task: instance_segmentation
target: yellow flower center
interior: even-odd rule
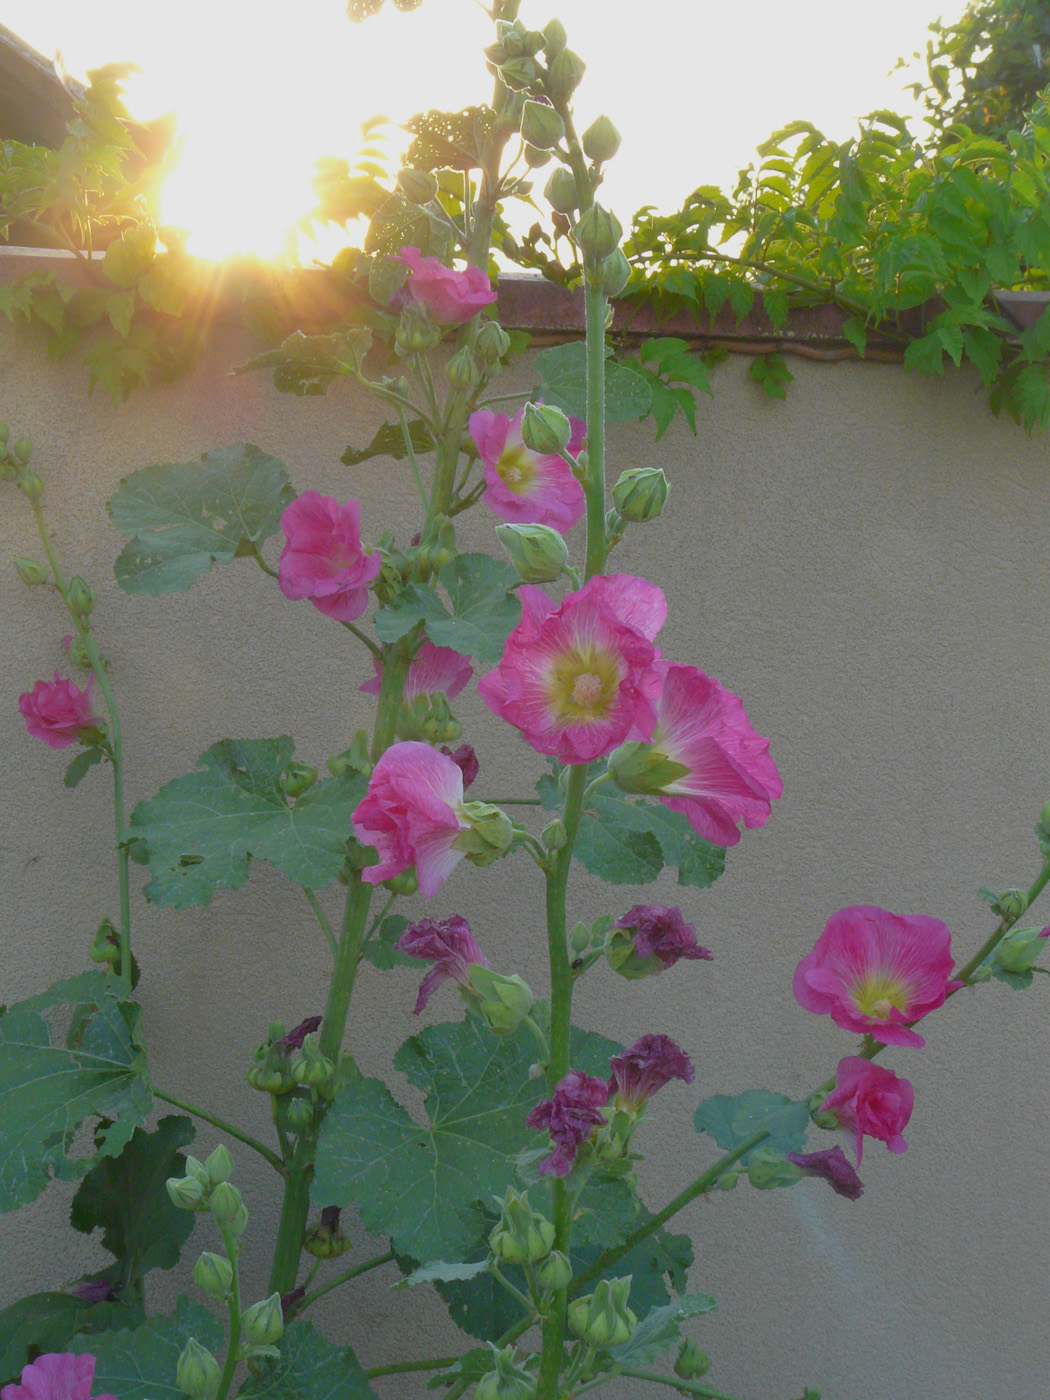
[[[591,708],[601,697],[601,679],[597,674],[584,673],[576,678],[572,692],[572,700],[579,705]]]
[[[858,1010],[868,1019],[882,1021],[890,1019],[894,1010],[903,1011],[908,1001],[908,987],[883,973],[873,973],[862,978],[853,989],[853,997]]]
[[[496,464],[496,470],[507,486],[517,494],[524,494],[529,488],[535,475],[535,469],[531,455],[523,446],[506,448]]]
[[[567,723],[603,719],[618,694],[620,671],[614,656],[596,647],[577,647],[563,654],[552,667],[547,688],[548,700],[560,722]]]

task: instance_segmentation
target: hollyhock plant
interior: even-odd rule
[[[611,964],[616,971],[630,978],[658,972],[671,967],[681,959],[694,960],[712,960],[714,954],[698,944],[694,927],[686,923],[679,908],[660,905],[636,905],[626,912],[613,926],[606,944],[606,952]]]
[[[469,431],[485,467],[485,502],[493,512],[504,520],[516,524],[543,524],[561,533],[569,531],[581,517],[585,508],[585,493],[568,463],[559,455],[542,455],[525,447],[520,433],[524,407],[513,419],[506,415],[485,410],[472,413],[469,422]],[[575,458],[581,449],[587,426],[581,419],[569,418],[572,433],[566,451]]]
[[[887,1069],[859,1056],[846,1056],[839,1062],[834,1090],[820,1106],[820,1112],[832,1114],[853,1139],[858,1166],[861,1161],[864,1136],[869,1136],[884,1141],[891,1152],[900,1154],[908,1149],[902,1134],[911,1116],[915,1093],[909,1081],[898,1077]]]
[[[863,1184],[840,1146],[808,1153],[785,1153],[786,1159],[800,1169],[804,1175],[825,1179],[836,1193],[850,1200],[858,1200],[863,1192]]]
[[[611,1074],[608,1083],[609,1098],[616,1106],[636,1115],[649,1099],[672,1079],[680,1079],[687,1084],[693,1083],[694,1068],[688,1055],[668,1036],[661,1034],[646,1034],[631,1047],[610,1061]]]
[[[473,677],[473,668],[468,657],[450,648],[437,646],[428,640],[422,646],[412,661],[404,684],[403,699],[408,704],[420,696],[443,692],[449,700],[456,697]],[[360,686],[361,692],[378,695],[381,689],[382,669],[379,659],[374,657],[375,676]]]
[[[442,746],[440,752],[451,758],[461,770],[464,790],[469,788],[477,777],[480,770],[480,766],[473,746],[469,744],[464,744],[453,750],[447,746]]]
[[[31,691],[22,694],[18,701],[18,708],[24,719],[28,733],[54,749],[65,748],[80,740],[89,731],[98,729],[103,720],[92,713],[91,692],[95,677],[89,678],[86,688],[82,690],[71,680],[60,676],[56,670],[53,682],[37,681]]]
[[[463,324],[497,299],[497,294],[485,272],[474,266],[461,270],[449,269],[437,257],[424,257],[416,246],[405,246],[395,259],[410,270],[401,295],[428,307],[438,321],[447,325]]]
[[[425,918],[411,925],[402,935],[396,946],[408,956],[431,960],[434,964],[421,981],[413,1014],[420,1014],[440,984],[451,977],[462,987],[469,986],[471,964],[487,968],[489,963],[471,934],[469,923],[459,915],[441,921]]]
[[[116,1400],[108,1393],[90,1397],[96,1366],[96,1358],[89,1354],[49,1353],[41,1356],[22,1369],[20,1382],[7,1385],[0,1390],[0,1400]]]
[[[294,600],[308,598],[319,611],[336,621],[351,622],[361,616],[368,606],[369,586],[379,573],[382,561],[379,552],[370,553],[362,546],[360,527],[360,504],[354,499],[341,506],[336,499],[308,490],[290,503],[281,514],[281,526],[287,540],[278,564],[278,584],[287,598]]]
[[[626,575],[598,576],[565,597],[559,607],[539,587],[523,586],[518,590],[523,609],[522,622],[508,637],[500,664],[479,682],[479,693],[488,707],[519,730],[533,748],[569,764],[585,763],[607,754],[624,741],[650,738],[656,718],[656,702],[661,683],[654,640],[667,615],[663,591],[646,580]]]
[[[539,1174],[564,1177],[571,1171],[580,1146],[609,1120],[599,1110],[607,1101],[609,1092],[607,1082],[577,1070],[572,1070],[556,1084],[552,1099],[540,1101],[530,1112],[526,1120],[527,1127],[548,1131],[554,1145],[552,1154],[539,1163]]]
[[[954,964],[950,949],[951,934],[944,924],[930,916],[896,915],[875,906],[852,906],[833,914],[813,949],[798,965],[793,982],[794,993],[801,1006],[817,1014],[830,1014],[834,1023],[842,1029],[869,1034],[880,1043],[922,1047],[925,1039],[907,1025],[944,1004],[946,996],[962,984],[950,979]]]

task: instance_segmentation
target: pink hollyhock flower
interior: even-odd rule
[[[439,322],[449,325],[463,324],[498,298],[485,271],[472,266],[460,271],[446,267],[437,257],[423,257],[417,247],[405,246],[395,258],[410,270],[402,292],[412,300],[427,306]]]
[[[463,776],[456,762],[424,743],[408,740],[388,747],[373,770],[366,795],[351,816],[358,840],[377,849],[381,862],[362,871],[362,878],[373,885],[415,866],[421,893],[432,897],[465,853],[456,843],[470,824],[463,812]]]
[[[381,569],[380,553],[368,553],[361,544],[359,502],[352,500],[341,506],[335,498],[323,496],[315,491],[307,491],[290,503],[281,515],[281,526],[287,541],[279,560],[279,586],[287,598],[295,600],[308,598],[319,611],[337,621],[350,622],[361,616],[367,608],[369,586]]]
[[[543,524],[561,533],[569,531],[583,514],[586,502],[583,488],[564,459],[556,455],[541,455],[524,446],[521,435],[523,407],[513,419],[506,415],[483,410],[471,414],[469,430],[485,467],[485,503],[502,519],[515,524]],[[566,450],[573,458],[579,454],[587,426],[581,419],[569,418],[572,434]]]
[[[841,1147],[836,1147],[805,1154],[786,1152],[786,1159],[800,1169],[804,1175],[818,1177],[827,1181],[835,1192],[851,1200],[857,1200],[863,1193],[863,1185],[853,1166],[846,1157]]]
[[[780,797],[784,787],[776,766],[768,753],[769,741],[759,736],[750,723],[741,700],[695,666],[667,665],[653,740],[653,758],[663,757],[688,769],[687,773],[664,784],[656,794],[672,809],[683,813],[700,836],[718,845],[729,846],[740,842],[739,821],[749,828],[762,827],[770,816],[772,801]]]
[[[817,1014],[830,1014],[835,1024],[843,1029],[869,1034],[884,1044],[924,1046],[924,1038],[906,1025],[942,1005],[947,995],[962,984],[950,979],[954,964],[950,949],[951,934],[944,924],[929,916],[896,915],[874,906],[852,906],[833,915],[811,953],[801,960],[794,976],[793,991],[801,1006]]]
[[[37,681],[31,691],[21,694],[18,701],[19,710],[25,720],[28,733],[54,749],[66,748],[81,739],[82,732],[100,727],[103,721],[92,713],[91,692],[95,677],[89,678],[86,689],[82,690],[70,679],[62,678],[56,670],[53,682]]]
[[[413,1013],[420,1014],[439,985],[450,977],[463,987],[470,986],[470,965],[490,966],[471,933],[469,923],[460,916],[456,915],[441,922],[426,917],[410,926],[401,937],[396,946],[409,956],[432,960],[434,964],[424,977],[420,985]]]
[[[451,700],[460,693],[473,676],[473,668],[468,658],[450,648],[440,647],[426,640],[411,663],[406,677],[403,694],[406,703],[410,703],[420,695],[442,692]],[[377,675],[359,687],[363,693],[379,694],[381,686],[382,668],[378,658],[373,658]]]
[[[304,1019],[291,1030],[273,1042],[273,1047],[285,1055],[290,1056],[294,1053],[302,1050],[307,1036],[315,1034],[321,1026],[323,1018],[319,1014]]]
[[[907,1080],[899,1078],[887,1069],[859,1056],[847,1056],[840,1061],[834,1090],[821,1106],[819,1111],[833,1113],[841,1126],[853,1137],[858,1165],[861,1161],[864,1136],[870,1136],[884,1141],[891,1152],[900,1154],[908,1149],[902,1134],[911,1116],[914,1099],[913,1087]]]
[[[615,1106],[636,1114],[652,1096],[675,1077],[688,1084],[693,1082],[694,1068],[688,1055],[668,1036],[648,1034],[640,1038],[634,1045],[610,1061],[611,1074],[608,1084],[609,1099],[615,1099]]]
[[[659,905],[638,905],[633,907],[618,920],[614,927],[628,932],[632,937],[636,956],[640,959],[656,958],[665,970],[681,959],[698,960],[713,960],[713,954],[706,948],[698,945],[694,927],[686,923],[679,908]]]
[[[454,750],[447,746],[442,746],[440,752],[451,758],[461,770],[464,789],[468,789],[478,776],[479,770],[479,763],[473,746],[468,743],[460,746]]]
[[[518,589],[523,607],[522,623],[509,635],[500,665],[479,681],[479,693],[488,707],[518,729],[533,748],[569,764],[585,763],[607,754],[626,740],[647,740],[653,732],[660,681],[654,639],[666,617],[666,601],[660,589],[645,580],[627,575],[595,576],[578,591],[567,594],[558,608],[540,588],[526,585]]]
[[[0,1392],[0,1400],[91,1400],[90,1393],[96,1367],[96,1358],[89,1354],[47,1353],[22,1369],[20,1383],[7,1384]],[[116,1400],[111,1394],[95,1396],[93,1400]]]
[[[538,1169],[541,1175],[566,1176],[571,1170],[580,1146],[609,1120],[597,1110],[608,1100],[608,1086],[604,1081],[573,1069],[556,1086],[552,1099],[542,1101],[531,1110],[526,1120],[527,1127],[548,1131],[554,1146],[552,1154],[541,1162]]]

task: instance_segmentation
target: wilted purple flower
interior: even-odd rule
[[[610,1067],[612,1072],[608,1084],[609,1098],[615,1096],[616,1106],[635,1113],[660,1089],[672,1079],[677,1078],[688,1084],[694,1080],[694,1068],[689,1057],[668,1035],[644,1035],[630,1048],[612,1059]]]
[[[306,1037],[316,1032],[322,1024],[322,1016],[313,1016],[305,1019],[285,1035],[277,1039],[274,1043],[274,1048],[288,1055],[301,1050]]]
[[[410,926],[395,945],[408,956],[432,960],[434,965],[422,979],[414,1010],[418,1015],[424,1008],[435,990],[442,982],[451,977],[461,986],[469,985],[471,963],[487,968],[491,966],[471,934],[468,922],[460,916],[456,915],[447,920],[441,921],[425,918]]]
[[[578,1070],[571,1070],[557,1085],[552,1099],[540,1101],[530,1112],[526,1121],[528,1128],[547,1129],[554,1144],[554,1152],[538,1165],[540,1174],[564,1177],[571,1171],[578,1150],[596,1128],[605,1125],[608,1120],[598,1109],[606,1102],[609,1093],[607,1083]]]
[[[672,966],[680,959],[712,960],[713,954],[706,948],[698,945],[694,927],[686,923],[678,907],[659,905],[636,905],[626,912],[613,927],[624,932],[633,942],[633,951],[626,938],[611,940],[609,956],[614,968],[629,976],[661,971]]]
[[[786,1153],[786,1158],[796,1166],[806,1175],[820,1177],[827,1181],[836,1193],[850,1200],[857,1200],[863,1192],[863,1186],[854,1168],[845,1155],[841,1147],[836,1147],[807,1154]]]
[[[325,1207],[321,1210],[320,1217],[322,1226],[333,1231],[338,1229],[340,1224],[341,1208],[337,1206],[331,1205]]]
[[[479,771],[479,765],[474,748],[469,743],[462,745],[454,751],[447,746],[441,747],[441,752],[452,759],[461,770],[463,777],[463,786],[466,790],[475,780]]]
[[[85,1279],[70,1287],[68,1291],[73,1296],[92,1305],[114,1300],[117,1295],[112,1283],[107,1278],[102,1278]]]
[[[283,1320],[286,1324],[294,1317],[300,1302],[305,1298],[306,1292],[305,1286],[300,1286],[281,1296],[281,1304]]]

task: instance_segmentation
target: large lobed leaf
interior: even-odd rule
[[[135,1325],[141,1321],[141,1311],[118,1303],[86,1301],[66,1292],[49,1291],[26,1296],[0,1312],[0,1384],[16,1381],[31,1358],[43,1353],[68,1351],[71,1339],[81,1333],[92,1334]]]
[[[521,605],[513,589],[518,582],[517,574],[510,565],[484,554],[465,554],[443,567],[438,576],[449,598],[447,607],[434,589],[426,585],[413,585],[403,591],[391,606],[375,614],[375,630],[383,642],[393,642],[408,634],[419,622],[424,622],[426,634],[435,645],[447,647],[472,657],[482,665],[495,664],[502,656],[506,639],[520,620]]]
[[[785,1095],[764,1090],[750,1090],[736,1096],[716,1095],[702,1101],[695,1113],[694,1121],[697,1131],[707,1133],[726,1151],[734,1151],[758,1132],[766,1132],[767,1138],[739,1158],[745,1166],[755,1150],[765,1150],[781,1153],[803,1151],[809,1119],[808,1100],[792,1101]]]
[[[586,348],[583,342],[573,342],[544,350],[536,359],[536,369],[540,377],[538,396],[546,403],[560,408],[566,413],[585,420],[587,415],[586,370]],[[635,371],[610,358],[605,361],[605,399],[607,420],[612,422],[642,419],[650,409],[652,393],[649,383]]]
[[[192,1299],[183,1297],[178,1300],[174,1316],[155,1316],[137,1329],[74,1338],[69,1347],[75,1353],[90,1352],[97,1360],[92,1390],[94,1394],[112,1394],[119,1400],[186,1400],[174,1380],[179,1356],[191,1336],[214,1353],[221,1351],[223,1336],[222,1327],[210,1312]]]
[[[250,1378],[237,1392],[238,1400],[376,1400],[376,1396],[351,1349],[334,1345],[317,1334],[307,1322],[296,1321],[287,1328],[281,1340],[279,1358],[264,1365],[259,1374]]]

